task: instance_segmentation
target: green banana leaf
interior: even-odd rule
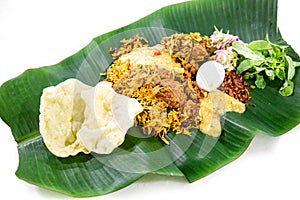
[[[259,133],[264,133],[274,136],[280,136],[300,123],[300,78],[299,69],[297,69],[295,79],[295,93],[290,97],[283,97],[278,94],[279,83],[268,83],[268,87],[263,90],[251,90],[252,99],[249,106],[244,114],[228,113],[222,118],[223,128],[222,135],[218,138],[213,138],[203,134],[198,130],[193,130],[191,136],[171,133],[167,135],[170,145],[163,144],[158,138],[146,137],[136,128],[131,128],[128,132],[124,143],[110,155],[82,154],[73,157],[59,158],[50,153],[45,146],[39,132],[39,103],[43,88],[57,84],[69,78],[76,78],[87,84],[94,86],[101,80],[100,73],[105,71],[112,61],[109,51],[109,47],[118,47],[119,41],[124,38],[128,38],[138,34],[148,38],[151,45],[158,43],[162,37],[178,32],[200,32],[204,35],[210,35],[214,30],[214,26],[227,30],[236,35],[246,42],[258,39],[264,39],[267,33],[272,41],[279,43],[285,43],[281,36],[276,24],[277,14],[277,1],[271,0],[201,0],[187,2],[166,7],[136,22],[93,39],[91,43],[77,53],[55,65],[27,70],[21,75],[4,83],[0,88],[0,117],[10,127],[15,140],[18,144],[19,164],[16,174],[19,178],[36,185],[76,197],[83,197],[107,194],[127,186],[148,173],[156,173],[174,176],[185,176],[189,182],[195,181],[209,174],[239,157],[246,149],[255,135]],[[291,49],[288,54],[295,60],[300,61],[299,56]],[[293,107],[293,109],[284,109],[287,107]],[[284,124],[281,119],[285,119]]]

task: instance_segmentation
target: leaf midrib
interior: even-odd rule
[[[25,134],[27,135],[23,135],[23,136],[18,138],[16,141],[20,147],[20,145],[24,145],[24,144],[36,139],[41,137],[41,135],[39,131],[40,130],[37,130],[32,132]]]

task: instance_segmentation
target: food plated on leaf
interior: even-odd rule
[[[149,26],[162,13],[181,13],[191,20],[206,21],[196,14],[196,6],[207,6],[207,1],[195,1],[171,6],[158,11],[140,21],[97,38],[83,50],[56,65],[28,71],[18,77],[3,84],[0,90],[1,117],[11,128],[14,136],[19,145],[20,164],[16,173],[18,177],[31,183],[70,195],[80,197],[106,194],[126,186],[148,173],[183,176],[190,182],[198,180],[235,159],[244,152],[256,133],[261,132],[276,136],[284,133],[300,123],[299,110],[287,111],[279,108],[283,101],[286,105],[297,104],[299,97],[299,58],[292,48],[284,42],[273,23],[268,23],[249,11],[246,18],[253,19],[251,23],[245,23],[243,29],[227,26],[225,22],[214,20],[202,24],[179,28],[182,22],[174,20],[170,23],[171,15],[165,19],[165,28]],[[9,91],[19,87],[23,80],[39,84],[34,88],[23,89],[19,95],[13,98]],[[276,119],[283,115],[290,115],[285,125],[279,125]],[[276,8],[277,4],[272,1],[264,0],[261,7]],[[253,6],[253,2],[247,1],[240,5],[241,10]],[[73,174],[81,175],[89,184],[81,184]],[[253,23],[261,29],[248,33]],[[14,113],[8,111],[12,104],[16,104]],[[188,14],[183,11],[193,9],[195,14]],[[231,12],[240,17],[239,12]],[[31,106],[21,109],[26,104]],[[271,19],[277,21],[274,15]],[[229,0],[228,5],[234,4]],[[29,125],[24,126],[22,121]]]

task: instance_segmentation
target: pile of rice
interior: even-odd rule
[[[138,35],[132,38],[122,40],[119,48],[109,49],[115,62],[107,69],[105,81],[111,82],[114,88],[117,93],[137,99],[145,110],[135,117],[135,125],[140,126],[145,134],[158,136],[167,144],[169,143],[164,136],[169,132],[183,133],[189,135],[192,128],[199,128],[201,123],[200,108],[201,99],[208,97],[208,92],[199,88],[196,82],[196,74],[200,65],[204,62],[208,60],[213,50],[210,39],[206,36],[202,37],[199,33],[192,33],[190,34],[176,34],[163,38],[160,44],[153,47],[148,47],[148,40]],[[237,97],[233,89],[229,89],[231,84],[226,84],[226,91],[231,91],[231,96]]]

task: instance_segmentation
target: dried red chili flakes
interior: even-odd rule
[[[235,71],[228,71],[225,73],[225,77],[223,82],[222,85],[225,93],[232,97],[233,97],[243,103],[247,104],[247,103],[251,98],[249,90],[249,84],[243,79],[242,75],[238,74],[237,75]]]

